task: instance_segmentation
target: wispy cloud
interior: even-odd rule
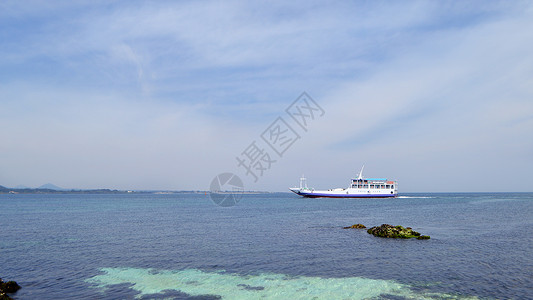
[[[171,188],[204,189],[211,177],[222,171],[237,171],[235,157],[305,89],[326,109],[326,115],[253,189],[284,190],[288,182],[305,171],[323,185],[339,185],[362,163],[369,165],[369,172],[397,177],[409,190],[483,190],[491,188],[482,177],[494,169],[523,176],[531,166],[532,143],[525,136],[532,132],[533,40],[530,30],[533,12],[530,3],[489,2],[428,2],[388,3],[360,2],[331,4],[319,2],[264,3],[222,2],[137,2],[133,1],[65,3],[34,2],[30,5],[7,1],[0,4],[0,125],[7,142],[0,146],[2,161],[0,185],[38,185],[50,181],[66,187]],[[464,183],[444,187],[439,183],[454,176]]]

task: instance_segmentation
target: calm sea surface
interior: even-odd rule
[[[533,193],[457,194],[407,194],[397,199],[305,199],[289,193],[245,195],[237,206],[226,208],[215,206],[207,195],[199,194],[153,195],[0,195],[0,278],[17,281],[23,288],[13,297],[17,299],[274,299],[438,299],[460,298],[503,299],[533,299]],[[430,240],[396,240],[373,237],[362,230],[341,228],[357,223],[372,226],[387,224],[408,226],[421,233],[432,236]]]

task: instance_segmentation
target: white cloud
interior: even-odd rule
[[[531,81],[533,68],[532,35],[518,30],[532,26],[529,13],[518,17],[451,32],[444,32],[417,45],[415,50],[386,65],[387,70],[381,70],[365,81],[359,80],[335,91],[329,98],[333,101],[325,105],[328,123],[321,123],[314,138],[321,137],[324,144],[333,146],[322,150],[321,155],[303,153],[307,161],[311,156],[320,165],[314,175],[341,173],[348,167],[353,174],[360,163],[372,164],[378,171],[390,172],[404,183],[404,188],[413,191],[523,191],[529,189],[521,183],[510,183],[504,187],[491,185],[491,175],[504,174],[525,177],[533,166],[530,157],[533,152],[533,142],[526,138],[533,129],[533,85],[523,84]],[[306,139],[306,149],[314,142]],[[333,184],[327,176],[320,179]]]
[[[5,157],[0,175],[3,184],[13,186],[22,183],[36,187],[48,180],[65,187],[176,188],[198,188],[202,185],[193,184],[192,179],[202,178],[207,169],[220,169],[228,165],[226,159],[238,151],[239,136],[250,135],[250,128],[243,128],[236,124],[204,115],[199,105],[169,103],[153,101],[149,102],[142,99],[127,99],[120,95],[104,95],[94,91],[64,90],[32,86],[30,90],[27,86],[11,87],[13,91],[9,93],[2,87],[1,99],[9,99],[0,102],[1,115],[0,126],[5,141],[0,148],[0,156]]]
[[[323,187],[340,185],[365,162],[369,175],[397,177],[407,190],[503,190],[488,185],[484,177],[493,171],[523,176],[530,168],[533,145],[526,137],[532,130],[532,35],[530,31],[532,10],[524,4],[491,3],[483,5],[417,2],[385,5],[372,3],[338,4],[301,3],[245,4],[239,2],[117,3],[107,6],[89,2],[79,6],[58,6],[36,2],[33,9],[13,8],[14,3],[3,5],[4,26],[29,28],[8,36],[0,48],[3,83],[0,87],[0,127],[8,143],[1,144],[2,166],[0,185],[39,185],[48,181],[67,187],[91,187],[205,189],[214,174],[229,171],[244,175],[236,166],[235,157],[261,133],[305,89],[326,109],[326,115],[317,121],[303,137],[257,184],[247,183],[252,189],[283,190],[305,172]],[[528,190],[519,186],[510,186],[509,190]]]

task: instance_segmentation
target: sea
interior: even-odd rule
[[[288,193],[245,194],[235,206],[223,207],[216,205],[207,193],[151,194],[0,194],[0,278],[17,281],[22,289],[10,296],[16,299],[399,299],[533,299],[533,193],[430,193],[404,194],[394,199],[307,199]],[[401,225],[430,236],[429,240],[380,238],[372,236],[363,229],[342,229],[357,222],[370,227],[384,224]]]

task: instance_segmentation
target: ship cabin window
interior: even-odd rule
[[[374,187],[374,185],[370,185],[370,188],[373,189]]]
[[[386,189],[390,189],[390,185],[386,185]]]
[[[362,184],[361,186],[359,183],[358,188],[362,188]]]
[[[391,185],[391,188],[394,189],[394,185]]]

